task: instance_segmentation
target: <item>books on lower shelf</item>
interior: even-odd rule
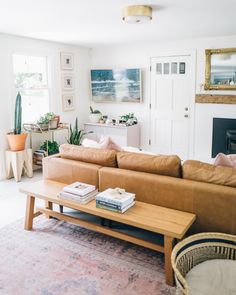
[[[65,200],[70,200],[75,202],[79,204],[86,204],[91,201],[94,200],[96,195],[97,195],[98,191],[95,186],[88,184],[80,182],[76,182],[63,188],[62,192],[60,192],[58,197]]]
[[[131,193],[125,192],[125,190],[118,188],[114,189],[108,189],[102,192],[97,194],[95,200],[96,198],[96,207],[112,211],[112,212],[123,213],[133,206],[134,206],[135,202],[135,194]]]

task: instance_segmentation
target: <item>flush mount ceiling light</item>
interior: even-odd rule
[[[144,23],[150,21],[152,18],[152,7],[148,6],[139,5],[135,5],[133,6],[128,6],[123,9],[123,20],[128,23]]]

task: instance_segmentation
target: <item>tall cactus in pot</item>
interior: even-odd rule
[[[18,93],[16,99],[15,105],[14,122],[14,127],[13,131],[7,134],[7,137],[9,145],[11,151],[20,151],[25,149],[25,144],[27,136],[27,134],[26,133],[22,133],[22,99],[20,93]]]
[[[14,134],[21,134],[22,118],[22,99],[20,93],[18,92],[16,99],[15,105],[15,109],[14,126]]]

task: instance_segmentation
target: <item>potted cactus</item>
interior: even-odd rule
[[[25,144],[27,136],[27,134],[26,133],[22,133],[22,128],[21,130],[22,124],[22,101],[20,93],[18,93],[16,98],[15,107],[14,125],[14,129],[13,132],[8,133],[7,136],[8,141],[10,148],[11,151],[20,151],[25,149]]]

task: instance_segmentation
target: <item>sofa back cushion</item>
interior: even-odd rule
[[[192,180],[209,183],[228,186],[235,187],[236,187],[236,169],[228,167],[217,166],[202,162],[193,160],[187,160],[184,164],[182,170],[183,174],[183,178],[187,179]]]
[[[181,159],[177,156],[152,155],[136,153],[126,152],[118,152],[117,155],[117,163],[119,168],[124,169],[150,173],[175,177],[181,177]]]
[[[112,150],[104,150],[95,148],[91,148],[79,146],[68,144],[64,144],[60,146],[60,154],[61,158],[69,159],[84,162],[91,163],[107,167],[117,167],[116,156],[116,151]]]

